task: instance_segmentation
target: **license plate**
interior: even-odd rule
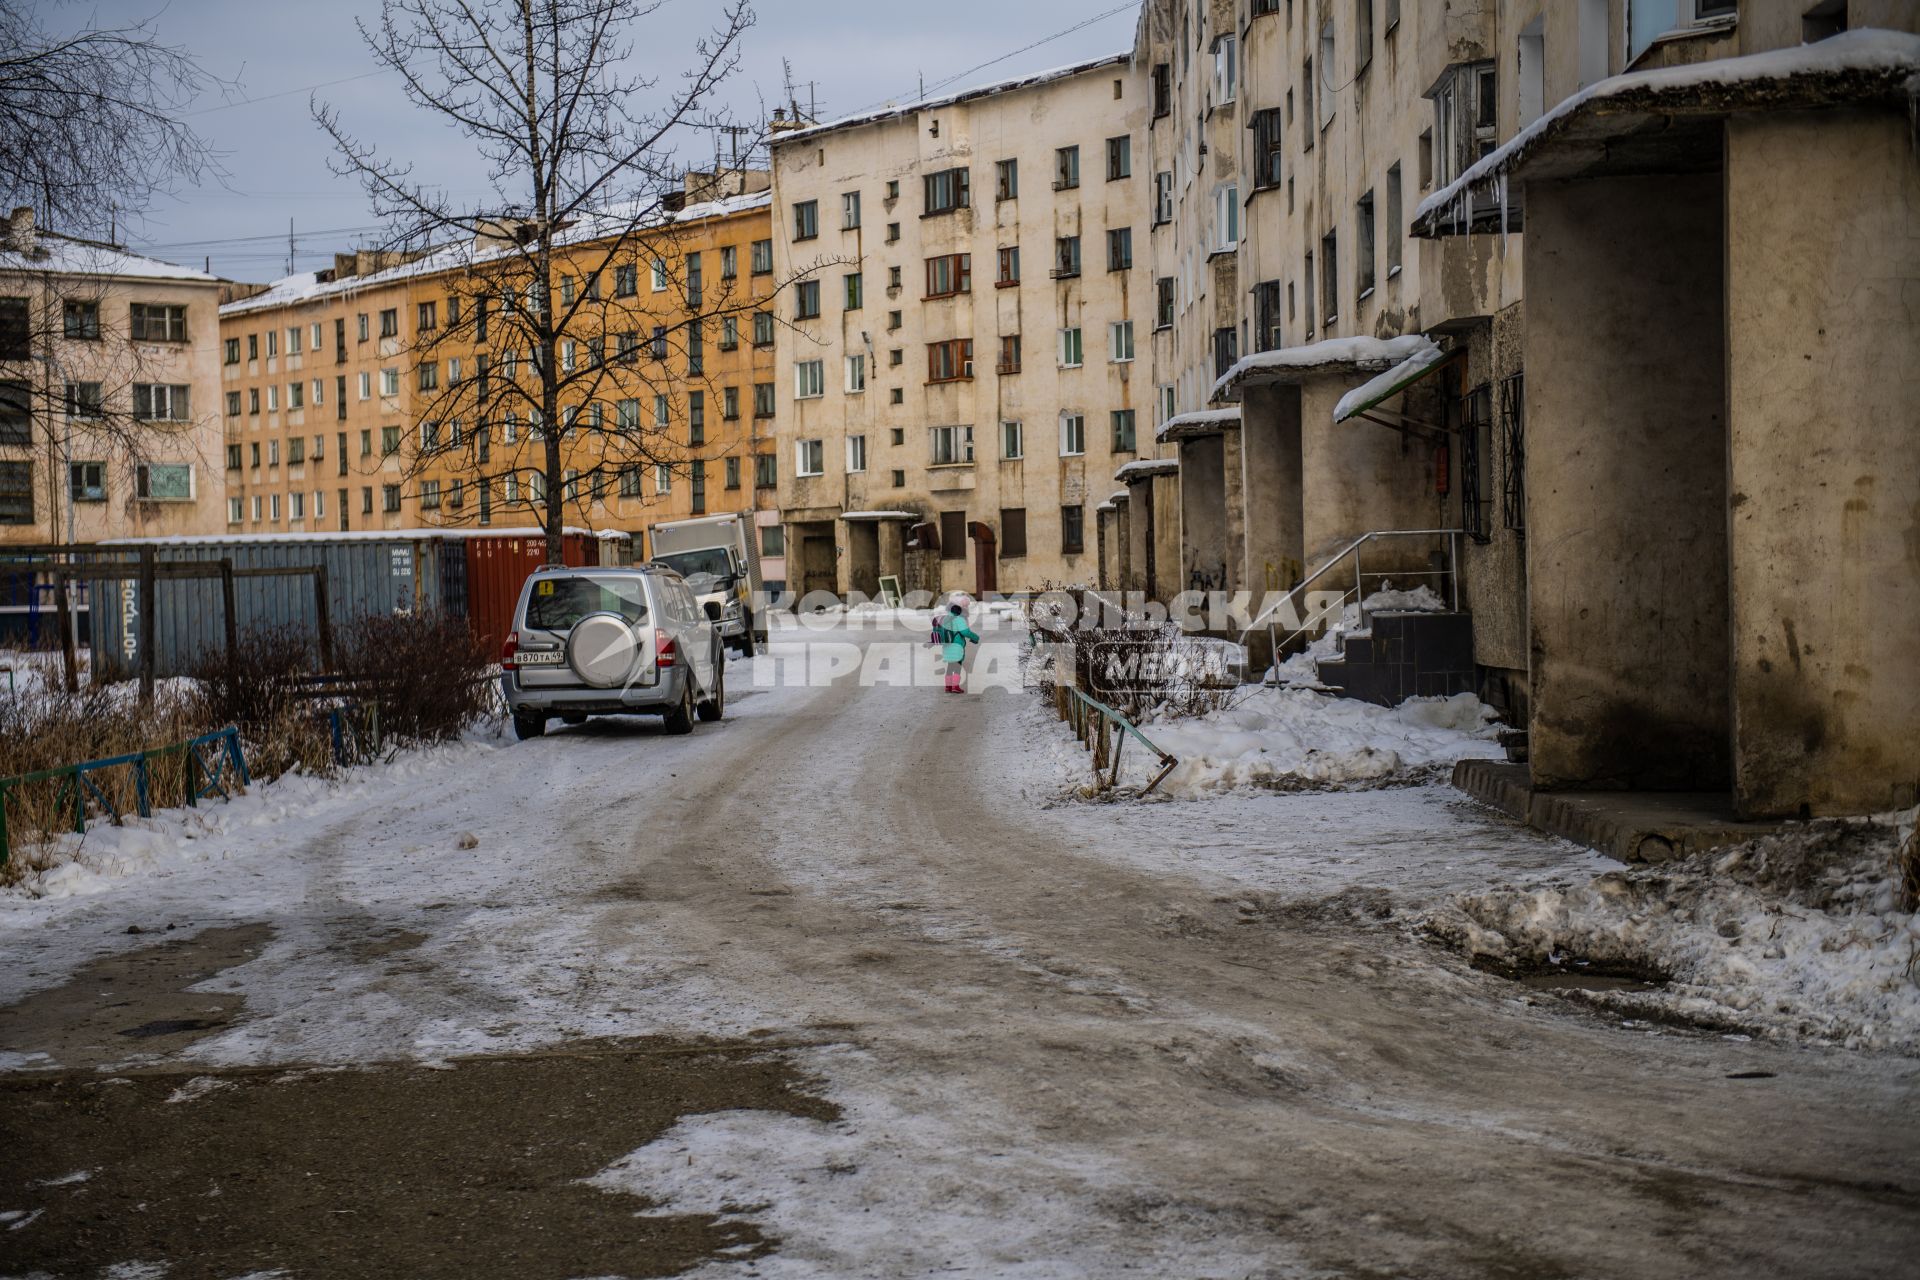
[[[564,654],[557,651],[529,651],[521,650],[515,654],[515,664],[522,666],[548,666],[564,664]]]

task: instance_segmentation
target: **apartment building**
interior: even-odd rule
[[[1117,56],[919,104],[777,135],[773,141],[775,261],[779,277],[797,281],[779,303],[780,506],[796,561],[789,583],[804,590],[876,592],[881,576],[898,577],[907,589],[1014,590],[1093,580],[1098,570],[1092,510],[1112,491],[1115,469],[1141,456],[1153,403],[1142,332],[1146,223],[1144,145],[1149,103],[1129,56]]]
[[[516,229],[401,261],[375,254],[340,254],[332,270],[295,277],[222,308],[228,426],[229,527],[250,532],[406,528],[437,525],[518,528],[542,524],[548,478],[533,356],[515,321],[516,308],[551,305],[571,316],[554,354],[561,377],[562,483],[569,524],[644,536],[654,523],[703,513],[759,511],[768,578],[781,580],[781,530],[773,511],[773,265],[765,174],[692,175],[664,223],[635,232],[617,215],[582,220],[559,245],[544,296],[506,240]]]
[[[0,236],[0,547],[210,532],[219,527],[222,486],[217,367],[218,282],[210,275],[36,226],[34,211],[21,207],[8,216]]]

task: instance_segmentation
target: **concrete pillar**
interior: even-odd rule
[[[1178,451],[1181,467],[1175,479],[1181,511],[1178,578],[1170,583],[1176,591],[1225,589],[1228,547],[1223,436],[1211,435],[1181,440]]]
[[[1127,558],[1125,590],[1149,593],[1152,555],[1150,548],[1150,531],[1153,525],[1151,484],[1143,480],[1128,483],[1129,499],[1127,503]]]
[[[1298,386],[1270,385],[1244,388],[1239,446],[1244,540],[1242,583],[1256,595],[1289,590],[1303,574],[1300,400]]]
[[[1152,476],[1140,489],[1150,495],[1153,535],[1153,580],[1147,588],[1152,598],[1163,603],[1185,588],[1185,577],[1181,567],[1181,509],[1179,493],[1180,478],[1177,473]]]
[[[1876,110],[1735,116],[1728,134],[1727,211],[1734,789],[1737,808],[1751,815],[1863,813],[1912,806],[1920,779],[1920,482],[1916,429],[1920,416],[1920,322],[1914,303],[1920,272],[1920,178],[1904,114]]]
[[[1224,433],[1222,440],[1222,465],[1226,540],[1224,566],[1225,570],[1225,589],[1230,592],[1244,589],[1245,543],[1246,539],[1244,489],[1241,471],[1242,461],[1238,429],[1231,429]]]
[[[1714,791],[1728,787],[1730,739],[1723,242],[1719,174],[1530,183],[1527,187],[1525,386],[1528,441],[1528,578],[1533,707],[1529,747],[1534,783],[1541,788],[1615,787]]]
[[[1112,576],[1109,585],[1114,591],[1124,591],[1131,588],[1133,559],[1131,524],[1131,501],[1124,497],[1116,500],[1112,515],[1113,545],[1110,567]]]

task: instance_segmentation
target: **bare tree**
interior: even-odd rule
[[[413,470],[456,460],[486,486],[488,464],[534,485],[551,559],[559,560],[566,509],[644,466],[675,466],[684,455],[655,409],[665,395],[670,421],[683,422],[688,379],[698,382],[705,347],[763,303],[716,272],[696,276],[685,254],[689,192],[677,153],[726,122],[716,91],[737,67],[740,40],[754,19],[746,0],[726,0],[674,85],[631,68],[636,35],[664,0],[385,0],[379,22],[361,32],[377,64],[399,74],[409,99],[465,136],[489,165],[492,203],[467,206],[415,178],[413,165],[387,157],[349,131],[336,108],[315,104],[314,117],[338,148],[337,172],[359,178],[392,232],[392,248],[434,256],[424,267],[452,283],[446,297],[423,306],[411,345],[421,418],[445,433],[413,442]],[[694,200],[750,194],[755,183],[738,168],[692,194]]]
[[[52,35],[34,22],[35,7],[0,0],[0,190],[6,207],[29,205],[38,208],[48,223],[79,235],[109,233],[118,210],[142,213],[155,196],[218,169],[209,146],[182,118],[181,110],[214,82],[185,50],[161,43],[153,23],[85,29],[70,35]]]

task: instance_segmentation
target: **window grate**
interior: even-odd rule
[[[1515,373],[1501,382],[1500,413],[1502,452],[1502,502],[1505,527],[1523,535],[1525,530],[1524,374]]]
[[[1490,388],[1483,383],[1468,393],[1463,402],[1464,419],[1459,437],[1461,449],[1460,481],[1462,505],[1462,526],[1473,540],[1483,544],[1490,541],[1490,502],[1486,472],[1491,443],[1492,419],[1492,398]]]

